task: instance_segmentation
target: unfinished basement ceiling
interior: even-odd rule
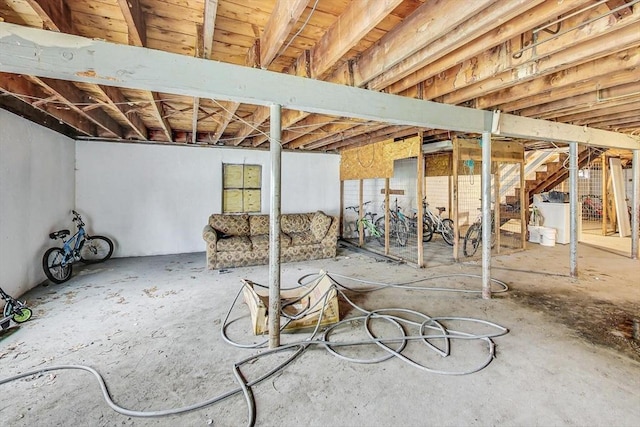
[[[635,135],[640,132],[640,0],[473,0],[102,0],[0,0],[0,21],[208,59],[444,103],[544,119]],[[73,82],[0,72],[0,106],[75,138],[268,148],[269,107]],[[336,150],[417,133],[418,128],[287,110],[282,111],[283,148],[318,151]],[[423,129],[426,141],[448,139],[451,135],[438,129]]]

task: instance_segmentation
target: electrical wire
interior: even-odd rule
[[[35,369],[0,380],[0,386],[24,378],[58,370],[81,370],[91,373],[98,381],[103,397],[111,409],[125,416],[148,418],[179,414],[199,409],[214,404],[239,393],[243,394],[247,407],[247,425],[252,426],[256,423],[256,404],[252,387],[279,372],[305,352],[311,346],[323,348],[337,358],[354,363],[373,364],[396,358],[422,371],[444,375],[465,375],[477,372],[487,366],[495,356],[495,345],[492,339],[508,333],[508,329],[495,323],[484,320],[464,317],[431,317],[419,311],[403,308],[388,308],[368,310],[354,303],[343,290],[355,292],[371,292],[391,288],[431,291],[462,292],[477,293],[481,291],[435,287],[413,286],[426,280],[453,277],[481,277],[476,275],[464,274],[445,275],[399,283],[386,283],[356,278],[333,273],[321,272],[302,276],[297,280],[298,285],[284,290],[302,290],[301,295],[283,305],[289,307],[299,302],[305,302],[302,309],[294,315],[281,313],[286,320],[280,330],[285,329],[293,320],[318,313],[315,327],[306,339],[283,344],[279,347],[262,351],[235,363],[232,368],[238,387],[198,403],[171,409],[148,411],[139,411],[125,408],[115,403],[101,374],[91,367],[82,365],[57,365]],[[403,351],[410,342],[422,342],[428,348],[444,358],[450,355],[450,341],[455,340],[479,340],[487,343],[487,356],[474,367],[460,371],[435,369],[404,355]],[[327,327],[319,334],[329,300],[339,296],[363,315],[346,318]],[[253,380],[248,380],[241,371],[242,367],[266,356],[286,351],[293,352],[285,361]],[[231,320],[231,315],[245,286],[267,287],[245,279],[242,286],[231,303],[221,327],[221,335],[226,342],[240,348],[260,348],[267,344],[267,339],[254,344],[239,343],[228,337],[227,327],[247,315]],[[351,341],[332,341],[332,333],[345,326],[353,327],[354,322],[361,322],[367,339]],[[369,358],[355,358],[339,353],[338,348],[374,345],[383,350],[386,354]],[[494,332],[480,334],[453,330],[444,326],[443,321],[466,322],[490,327]],[[371,325],[373,320],[382,320],[391,324],[397,332],[397,336],[381,337],[373,332]],[[313,305],[310,301],[309,296],[325,276],[332,284]],[[354,289],[336,281],[336,277],[372,286],[364,289]],[[508,288],[507,283],[492,279],[500,288],[494,292],[505,292]],[[417,328],[417,334],[409,335],[405,330],[409,327]],[[435,345],[432,340],[442,340],[443,349]]]

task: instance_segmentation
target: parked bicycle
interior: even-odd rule
[[[390,216],[389,220],[390,232],[390,240],[392,237],[399,246],[404,246],[407,244],[409,233],[409,225],[406,216],[401,212],[401,208],[398,206],[398,202],[396,197],[394,208],[389,211]],[[381,231],[382,235],[382,245],[384,245],[385,227],[385,217],[380,217],[375,224],[377,229]]]
[[[377,224],[373,222],[377,214],[366,210],[362,217],[357,219],[349,228],[347,233],[350,235],[355,235],[356,238],[359,238],[360,228],[361,223],[364,234],[364,238],[365,242],[374,237],[384,247],[384,230],[378,229]],[[348,210],[353,210],[359,217],[359,206],[349,206],[345,208]],[[365,207],[372,202],[368,201],[362,204]]]
[[[465,235],[463,247],[463,252],[466,257],[470,257],[475,254],[482,241],[482,208],[478,208],[479,213],[475,222],[470,226]],[[495,217],[492,209],[491,220],[491,248],[495,246],[496,237],[495,226]]]
[[[426,198],[423,200],[424,214],[424,222],[429,224],[428,230],[431,230],[431,234],[427,236],[423,235],[423,241],[429,242],[435,232],[442,235],[444,241],[451,246],[454,244],[454,225],[452,220],[448,218],[442,218],[442,213],[447,209],[444,207],[435,207],[438,211],[437,215],[429,209],[429,204],[427,203]]]
[[[27,306],[25,302],[17,300],[9,295],[0,287],[0,296],[5,302],[2,319],[0,321],[0,329],[5,329],[9,327],[10,319],[17,323],[24,323],[32,317],[32,310]]]
[[[55,283],[63,283],[71,278],[73,262],[80,261],[87,264],[102,262],[108,260],[112,255],[114,246],[112,241],[107,237],[96,235],[92,236],[88,234],[84,228],[85,224],[82,219],[80,214],[73,210],[73,220],[76,224],[78,230],[69,240],[64,240],[71,232],[67,229],[60,230],[49,234],[49,237],[54,240],[60,238],[63,242],[63,247],[54,247],[47,250],[43,257],[43,268],[48,279]]]

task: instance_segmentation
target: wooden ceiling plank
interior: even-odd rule
[[[506,112],[510,112],[519,111],[519,114],[529,117],[537,117],[545,114],[551,112],[552,116],[542,117],[538,118],[551,118],[555,117],[553,111],[563,108],[574,108],[577,104],[578,99],[573,98],[586,93],[591,94],[591,98],[590,102],[597,102],[597,90],[608,90],[608,88],[638,82],[640,74],[637,68],[623,69],[596,77],[592,81],[587,80],[550,91],[538,92],[534,98],[529,96],[525,99],[522,99],[499,105],[498,108]],[[534,108],[536,105],[544,105],[539,109]],[[545,80],[547,78],[543,77],[539,79]]]
[[[401,24],[395,27],[358,58],[354,67],[355,85],[360,87],[364,85],[370,80],[383,73],[393,66],[415,53],[421,48],[433,42],[443,36],[466,20],[473,19],[476,14],[491,4],[494,0],[478,0],[471,2],[466,2],[465,7],[461,8],[459,2],[428,1],[417,9]]]
[[[410,74],[459,48],[468,44],[474,44],[481,35],[483,40],[487,32],[492,33],[496,27],[500,27],[501,38],[504,38],[503,24],[543,2],[543,0],[519,0],[506,2],[497,2],[476,14],[473,19],[466,20],[453,30],[422,48],[414,54],[395,65],[390,69],[367,83],[367,88],[374,90],[380,90],[387,87]]]
[[[129,45],[143,47],[147,45],[147,34],[144,13],[139,0],[117,0],[120,9],[124,19],[127,24]],[[157,122],[160,126],[167,141],[172,141],[173,137],[173,133],[170,125],[164,116],[161,98],[157,92],[151,92],[150,97],[154,100],[151,104],[152,115],[155,117]]]
[[[309,0],[277,0],[273,10],[261,36],[260,41],[260,62],[262,67],[266,69],[271,63],[280,51],[292,29],[298,21],[300,17],[305,10]]]
[[[400,4],[403,0],[388,0],[371,2],[361,1],[351,2],[347,8],[338,18],[335,22],[325,33],[311,50],[311,78],[320,78],[341,58],[355,45],[370,32]]]
[[[626,103],[625,100],[619,101],[612,105],[614,103],[604,103],[587,108],[583,108],[582,111],[574,111],[565,115],[554,117],[558,120],[576,125],[580,125],[587,124],[591,122],[597,122],[601,117],[606,118],[620,113],[635,112],[636,116],[638,111],[640,111],[640,96],[635,98],[629,98]]]
[[[589,80],[593,81],[602,76],[621,70],[640,69],[640,49],[632,48],[576,66],[521,83],[476,99],[476,107],[482,109],[489,109],[494,106],[507,104],[528,97],[528,95],[549,92]]]
[[[516,83],[521,84],[529,80],[561,70],[570,66],[583,63],[632,47],[640,42],[640,32],[632,26],[627,26],[617,31],[611,32],[601,37],[577,44],[565,49],[562,53],[543,58],[534,62],[530,62],[514,68],[506,64],[504,55],[510,56],[507,51],[501,50],[479,59],[477,64],[470,65],[474,69],[470,74],[467,68],[458,69],[453,73],[448,73],[441,79],[434,79],[432,84],[425,85],[425,99],[434,99],[449,104],[458,104],[513,85]]]
[[[44,28],[50,30],[67,33],[74,33],[72,29],[71,13],[69,8],[64,0],[25,0],[31,6],[38,16],[42,19]]]
[[[39,103],[37,99],[46,99],[50,98],[49,94],[45,93],[42,87],[28,80],[24,76],[13,74],[0,72],[0,88],[7,93],[15,97],[23,102],[31,105],[46,114],[66,124],[76,130],[80,133],[89,136],[94,136],[96,132],[95,125],[76,111],[71,109],[58,109],[51,103]]]
[[[101,110],[95,110],[85,111],[79,106],[93,102],[86,97],[84,92],[75,87],[71,82],[60,80],[46,78],[28,77],[31,81],[40,85],[52,94],[58,97],[58,99],[80,115],[84,116],[112,136],[120,139],[123,138],[123,132],[119,124],[112,119],[108,114]]]
[[[520,108],[516,108],[508,111],[516,111],[520,114],[528,117],[545,118],[555,117],[568,111],[569,113],[577,108],[584,108],[588,109],[593,105],[603,102],[607,99],[619,97],[625,97],[639,92],[638,81],[640,78],[634,79],[633,75],[629,75],[629,82],[621,84],[617,83],[611,84],[611,87],[594,87],[590,81],[576,85],[580,90],[568,98],[556,99],[544,99],[541,103],[537,103],[529,106],[525,105]],[[609,82],[609,78],[605,81]]]
[[[423,68],[418,69],[401,80],[387,87],[388,93],[398,93],[421,82],[429,79],[445,71],[490,49],[500,45],[528,30],[542,24],[584,4],[589,0],[566,0],[562,2],[545,2],[531,9],[527,12],[505,23],[499,27],[484,34],[480,37],[441,58],[427,62]],[[425,57],[424,53],[417,52],[416,60]],[[374,79],[371,84],[380,85]],[[405,67],[411,67],[409,62]],[[390,73],[395,72],[391,68]],[[407,61],[412,60],[408,57]]]
[[[128,36],[129,44],[132,45],[141,47],[147,45],[146,26],[143,12],[139,0],[117,0],[119,6],[122,13],[128,29]]]

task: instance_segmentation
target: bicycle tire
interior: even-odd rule
[[[86,238],[83,242],[80,248],[80,259],[83,263],[88,264],[103,262],[109,259],[113,252],[114,246],[112,241],[106,237],[97,235]]]
[[[425,237],[423,232],[423,242],[429,242],[432,240],[433,236],[436,232],[436,228],[435,225],[432,220],[429,216],[425,216],[425,218],[423,222],[424,226],[428,225],[429,227],[430,233],[429,235]]]
[[[377,238],[376,239],[381,246],[385,247],[385,218],[384,216],[379,218],[375,221],[374,225],[376,229],[379,233],[380,235],[375,237]]]
[[[481,232],[480,227],[476,224],[472,224],[467,231],[465,235],[463,247],[463,252],[466,257],[472,257],[476,252],[481,240]]]
[[[408,224],[403,220],[395,220],[392,228],[396,237],[399,246],[406,246],[408,239],[409,231]]]
[[[433,227],[430,221],[425,220],[423,223],[423,242],[427,242],[431,241],[434,233]]]
[[[30,308],[26,307],[22,307],[22,308],[17,309],[20,310],[20,314],[16,313],[14,313],[12,318],[14,322],[19,323],[23,323],[29,320],[32,316],[32,311]]]
[[[68,263],[63,266],[62,263],[64,259],[64,252],[61,248],[55,247],[47,250],[43,257],[43,269],[48,279],[54,283],[58,284],[63,283],[70,279],[72,272],[72,264]]]
[[[453,222],[452,220],[447,218],[442,220],[442,228],[443,226],[442,236],[445,242],[451,246],[453,246],[454,242],[454,227]]]

